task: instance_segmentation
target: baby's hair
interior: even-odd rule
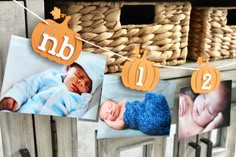
[[[70,65],[69,66],[69,67],[73,67],[77,66],[84,70],[85,73],[87,74],[87,73],[81,65],[75,62]],[[91,89],[90,87],[88,92],[90,93],[92,90],[92,86],[93,82],[91,78],[90,78],[92,82],[91,87]]]
[[[105,121],[101,118],[100,117],[100,111],[101,113],[100,109],[101,109],[103,104],[107,101],[117,102],[111,99],[107,99],[103,101],[100,105],[99,112],[99,116],[100,120]]]
[[[115,101],[111,99],[107,99],[105,100],[100,104],[103,105],[106,101],[110,101],[115,102]]]
[[[70,65],[72,67],[77,65],[78,66],[81,68],[82,68],[80,64],[79,66],[79,64],[75,62]]]
[[[229,112],[230,114],[231,104],[230,106],[231,102],[231,96],[232,84],[232,80],[228,80],[230,81],[222,81],[220,85],[222,86],[222,89],[220,89],[224,91],[223,94],[223,104],[221,104],[225,106],[223,111],[222,112],[224,119],[222,126],[226,126],[229,125],[230,121],[230,116]]]
[[[180,91],[180,93],[186,95],[190,96],[192,100],[196,100],[195,99],[199,94],[194,93],[192,89],[190,88],[192,87],[184,87],[186,88],[181,88]]]
[[[232,81],[222,81],[220,84],[219,88],[221,87],[221,89],[219,90],[223,91],[221,92],[223,100],[222,105],[227,106],[231,103],[231,89]]]
[[[227,95],[231,94],[232,80],[228,81],[223,81],[222,80],[221,85],[223,88],[225,95]]]
[[[100,106],[102,106],[106,101],[117,102],[117,101],[111,99],[107,99],[103,101]]]

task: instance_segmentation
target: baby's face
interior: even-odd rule
[[[204,127],[215,118],[218,113],[223,110],[224,106],[222,106],[223,99],[222,92],[223,91],[217,90],[207,94],[201,94],[195,99],[193,109],[192,115],[193,119],[199,126]]]
[[[120,111],[120,106],[117,102],[109,100],[105,101],[101,106],[100,111],[100,115],[99,115],[102,120],[109,120],[114,121],[119,117]]]
[[[64,83],[67,87],[69,91],[79,94],[85,93],[89,93],[91,91],[92,85],[92,81],[84,70],[80,67],[76,65],[73,66],[68,68],[65,79],[64,78]]]

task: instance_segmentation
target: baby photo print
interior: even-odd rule
[[[218,128],[225,127],[230,125],[230,117],[231,99],[232,81],[231,80],[227,81],[221,81],[217,89],[211,92],[202,94],[197,94],[192,91],[191,87],[180,88],[179,101],[179,107],[178,130],[178,137],[180,140],[189,137]]]
[[[6,112],[14,112],[36,114],[50,115],[57,116],[74,117],[91,120],[97,120],[97,113],[98,103],[100,99],[102,84],[106,61],[106,58],[102,56],[86,52],[81,52],[80,56],[72,64],[68,65],[58,64],[33,52],[29,39],[21,38],[22,37],[12,36],[10,44],[9,52],[6,66],[0,103],[0,110]]]
[[[160,81],[158,86],[153,90],[149,92],[134,90],[125,87],[122,82],[120,76],[114,75],[105,75],[104,79],[103,84],[102,96],[98,116],[99,114],[99,124],[98,129],[97,138],[116,138],[120,137],[143,136],[168,136],[170,132],[171,124],[171,116],[175,94],[175,84],[167,81]]]

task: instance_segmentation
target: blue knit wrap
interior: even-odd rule
[[[144,101],[142,102],[139,101],[127,102],[125,106],[124,121],[127,127],[133,129],[137,129],[144,133],[148,135],[169,135],[171,121],[170,110],[167,102],[164,96],[160,94],[148,93],[147,94],[146,92]]]

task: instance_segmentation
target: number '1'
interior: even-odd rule
[[[139,67],[139,72],[140,70],[138,82],[135,84],[138,86],[143,86],[143,82],[142,81],[144,69],[143,67]]]

